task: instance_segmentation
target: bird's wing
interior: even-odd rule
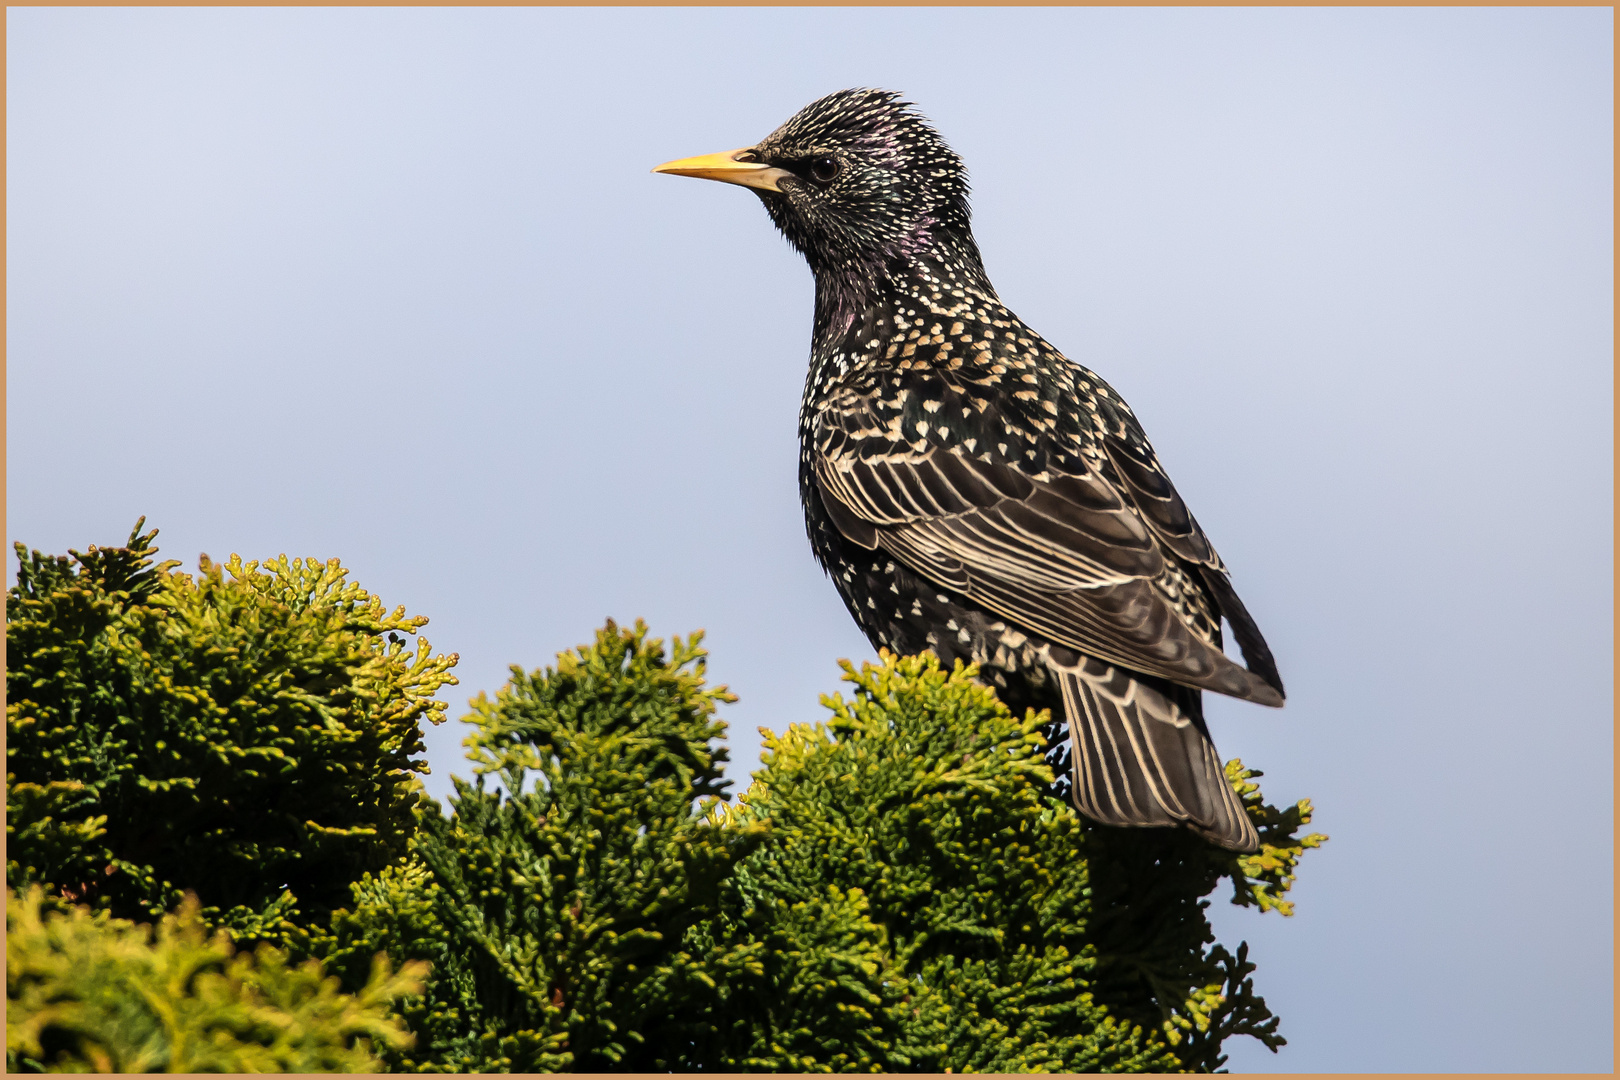
[[[971,456],[963,446],[876,438],[880,425],[852,413],[845,404],[834,430],[822,427],[812,462],[817,488],[831,518],[845,538],[870,550],[880,546],[929,579],[1053,641],[1137,671],[1267,704],[1283,702],[1268,652],[1252,672],[1235,664],[1220,651],[1219,618],[1225,613],[1243,638],[1262,640],[1240,605],[1228,610],[1226,599],[1236,600],[1218,558],[1151,453],[1105,438],[1080,468],[1044,469],[1039,480],[1010,464]]]
[[[1116,475],[1123,481],[1123,491],[1164,546],[1195,569],[1230,626],[1249,668],[1282,696],[1283,688],[1274,658],[1259,629],[1232,586],[1228,572],[1190,511],[1182,500],[1133,417],[1127,417],[1119,437],[1108,436],[1103,439],[1104,449]]]

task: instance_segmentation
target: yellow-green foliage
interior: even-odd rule
[[[413,1039],[388,1012],[393,998],[420,990],[425,964],[408,964],[393,974],[385,957],[377,957],[365,985],[354,995],[339,993],[336,978],[324,974],[317,960],[291,966],[283,952],[264,944],[254,953],[235,951],[226,933],[206,931],[193,896],[154,927],[92,914],[86,907],[42,913],[42,891],[35,885],[21,896],[7,890],[7,1071],[230,1072],[378,1071],[373,1047],[405,1048]]]
[[[393,610],[350,581],[336,560],[202,561],[197,577],[175,572],[176,562],[152,565],[154,532],[140,536],[140,522],[126,545],[53,558],[19,547],[19,581],[7,594],[7,709],[8,883],[15,888],[36,882],[124,917],[153,918],[175,906],[186,888],[199,893],[206,917],[246,936],[274,940],[348,900],[350,883],[366,870],[379,870],[404,854],[421,793],[412,771],[424,771],[420,721],[439,722],[444,705],[433,699],[457,658],[431,655],[427,641],[406,642],[427,620]]]
[[[932,655],[901,659],[885,653],[881,666],[845,667],[855,698],[825,697],[834,717],[826,725],[800,725],[766,741],[765,760],[738,818],[771,821],[771,841],[744,866],[762,892],[791,900],[831,887],[860,894],[888,955],[892,981],[909,991],[896,1010],[905,1041],[916,1046],[904,1063],[875,1060],[870,1064],[979,1072],[1167,1070],[1181,1067],[1155,1016],[1147,1023],[1098,997],[1095,973],[1108,962],[1089,930],[1090,889],[1083,824],[1071,810],[1048,797],[1052,777],[1042,758],[1044,713],[1015,717],[965,668],[942,672]],[[798,1040],[813,1053],[813,1024]]]
[[[1079,818],[1051,774],[1048,713],[1013,715],[967,666],[944,671],[930,654],[844,669],[853,694],[823,698],[831,718],[772,735],[748,793],[728,806],[719,707],[733,696],[705,684],[701,634],[665,643],[610,622],[593,641],[471,703],[473,783],[457,779],[447,814],[420,794],[421,721],[438,722],[454,659],[406,641],[426,620],[388,611],[332,561],[208,562],[196,578],[152,562],[152,533],[63,559],[28,552],[8,598],[8,882],[31,890],[9,919],[11,1063],[25,1067],[232,1069],[388,1067],[407,1071],[1203,1071],[1220,1067],[1224,1040],[1245,1034],[1279,1047],[1278,1021],[1255,993],[1247,947],[1215,944],[1204,899],[1227,881],[1233,902],[1286,915],[1299,858],[1325,838],[1302,834],[1312,807],[1272,808],[1240,761],[1226,767],[1263,842],[1258,854],[1236,857],[1180,830],[1109,830]],[[155,938],[110,916],[163,917]],[[262,948],[237,954],[205,925]],[[380,952],[408,965],[398,977],[373,964]],[[391,997],[414,1043],[383,1018]]]
[[[320,947],[336,966],[377,947],[434,962],[429,995],[404,1010],[422,1038],[415,1053],[398,1058],[399,1067],[472,1071],[665,1069],[684,1044],[690,995],[723,972],[724,961],[693,954],[682,942],[709,910],[719,884],[763,834],[759,828],[724,828],[705,819],[702,807],[725,789],[715,704],[732,699],[723,688],[705,688],[699,635],[672,643],[669,655],[641,624],[624,631],[609,623],[593,645],[559,657],[556,668],[530,674],[519,669],[493,702],[482,694],[472,702],[477,732],[467,740],[478,781],[457,781],[451,817],[429,815],[415,844],[417,864],[367,880],[357,891],[357,909],[334,925],[335,940]],[[498,775],[506,793],[484,787],[483,774]]]
[[[728,696],[702,685],[702,649],[676,639],[670,656],[644,630],[609,627],[548,671],[515,674],[496,700],[475,699],[469,747],[479,772],[498,774],[510,795],[458,781],[450,818],[428,818],[410,864],[366,879],[322,948],[332,964],[349,968],[376,948],[434,963],[429,989],[402,1009],[420,1039],[416,1050],[390,1059],[401,1068],[436,1070],[913,1071],[1155,1071],[1218,1068],[1224,1039],[1244,1033],[1277,1047],[1276,1021],[1254,993],[1246,951],[1213,946],[1202,898],[1230,877],[1236,901],[1281,909],[1299,852],[1322,838],[1293,836],[1310,817],[1307,803],[1284,814],[1266,806],[1240,763],[1230,767],[1267,846],[1242,860],[1180,832],[1093,828],[1052,795],[1040,714],[1013,717],[968,667],[943,672],[930,655],[846,669],[854,700],[830,697],[831,721],[767,736],[764,763],[739,806],[719,803],[716,703]]]
[[[1237,789],[1260,836],[1260,851],[1236,858],[1237,872],[1232,874],[1234,890],[1233,903],[1245,906],[1256,906],[1262,911],[1276,910],[1285,916],[1293,915],[1293,903],[1283,898],[1293,883],[1298,862],[1305,850],[1319,847],[1327,838],[1321,834],[1295,835],[1312,820],[1313,808],[1309,799],[1302,799],[1284,811],[1265,804],[1258,785],[1252,781],[1263,774],[1259,771],[1244,768],[1241,761],[1235,760],[1227,765],[1227,776]]]

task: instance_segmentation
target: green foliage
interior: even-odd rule
[[[906,1061],[874,1060],[871,1066],[1006,1072],[1167,1068],[1176,1064],[1159,1032],[1119,1021],[1087,993],[1097,951],[1085,934],[1088,884],[1079,819],[1047,798],[1052,776],[1042,760],[1044,713],[1016,718],[965,669],[943,673],[932,656],[898,659],[885,653],[883,666],[845,667],[856,696],[824,698],[834,715],[827,725],[800,725],[767,740],[764,764],[738,818],[771,821],[772,840],[746,867],[767,894],[793,899],[831,887],[863,896],[893,971],[885,984],[907,988],[898,1010]],[[771,1027],[804,1026],[814,1015],[772,1020]]]
[[[1097,829],[1048,796],[1052,778],[1042,759],[1045,713],[1016,718],[964,667],[942,672],[933,656],[898,658],[885,653],[881,666],[845,667],[855,698],[830,697],[831,722],[768,738],[765,760],[738,818],[771,821],[771,841],[743,867],[772,895],[796,897],[830,886],[862,896],[910,996],[898,1045],[924,1045],[928,1051],[874,1065],[978,1072],[1171,1070],[1215,1067],[1210,1040],[1240,1033],[1272,1038],[1270,1014],[1252,992],[1224,994],[1225,953],[1200,948],[1211,938],[1201,902],[1233,860],[1183,834]],[[1196,856],[1182,865],[1131,858],[1144,841]],[[1268,877],[1273,894],[1287,884]]]
[[[412,771],[425,771],[419,721],[441,722],[444,705],[433,698],[457,658],[431,655],[427,641],[405,642],[427,619],[392,611],[352,582],[337,561],[202,562],[196,578],[152,561],[154,531],[141,536],[139,522],[126,545],[52,558],[19,546],[18,584],[7,592],[7,878],[14,889],[33,883],[124,917],[159,917],[193,888],[205,902],[204,917],[245,937],[279,940],[349,900],[350,884],[366,870],[380,870],[404,854],[422,795]]]
[[[388,1012],[393,998],[420,990],[425,965],[408,964],[396,974],[379,954],[359,994],[343,995],[315,960],[294,967],[282,951],[262,944],[255,953],[237,952],[224,931],[208,935],[192,895],[154,928],[93,914],[85,907],[42,913],[42,889],[32,885],[23,896],[7,891],[7,1071],[228,1072],[378,1071],[373,1047],[407,1048],[413,1039]]]
[[[387,1067],[406,1071],[1204,1071],[1220,1067],[1224,1040],[1247,1034],[1276,1049],[1278,1022],[1255,991],[1247,948],[1215,944],[1205,898],[1227,881],[1234,903],[1286,915],[1299,858],[1326,838],[1303,834],[1311,804],[1272,808],[1240,761],[1227,768],[1263,841],[1258,854],[1236,857],[1181,831],[1107,829],[1083,821],[1055,791],[1044,753],[1048,714],[1012,715],[966,666],[944,671],[930,654],[844,669],[852,695],[824,697],[832,717],[772,735],[748,793],[728,805],[719,706],[733,696],[705,685],[701,634],[665,643],[609,622],[594,641],[470,704],[472,782],[457,779],[447,814],[420,793],[421,721],[439,722],[454,660],[406,643],[426,620],[388,611],[332,561],[203,562],[196,579],[161,563],[139,525],[126,546],[55,558],[28,552],[8,600],[8,883],[27,892],[8,918],[11,1063],[25,1067],[243,1069]],[[154,938],[116,917],[162,918]],[[207,925],[260,948],[241,954]]]
[[[1246,945],[1235,956],[1213,942],[1202,898],[1229,877],[1235,901],[1282,911],[1299,853],[1323,838],[1295,836],[1311,812],[1304,802],[1284,814],[1266,806],[1239,762],[1229,768],[1266,842],[1259,855],[1237,858],[1181,833],[1095,828],[1051,797],[1039,713],[1014,718],[968,667],[944,672],[930,655],[846,669],[854,699],[828,698],[831,721],[767,736],[765,762],[739,806],[721,804],[714,704],[730,696],[704,687],[697,639],[672,646],[612,625],[547,671],[515,674],[496,700],[475,699],[468,743],[480,780],[458,783],[451,817],[427,819],[410,864],[366,879],[323,949],[338,969],[380,948],[435,964],[428,991],[403,1007],[421,1042],[393,1064],[417,1070],[934,1071],[1152,1071],[1218,1068],[1222,1040],[1244,1033],[1277,1047],[1276,1020],[1253,990]],[[507,792],[485,788],[486,774],[498,775]]]
[[[368,880],[357,893],[360,902],[322,949],[335,966],[378,946],[436,965],[428,995],[405,1010],[424,1040],[399,1067],[455,1070],[668,1069],[693,1022],[689,996],[707,992],[726,960],[691,953],[686,936],[712,908],[720,883],[763,835],[761,827],[723,827],[703,810],[725,788],[715,704],[733,699],[723,688],[705,689],[699,638],[673,641],[669,656],[641,623],[625,631],[610,623],[591,646],[560,656],[556,668],[530,674],[519,669],[493,702],[481,695],[472,702],[477,732],[467,740],[478,780],[457,782],[451,817],[429,816],[415,845],[418,864]],[[485,787],[487,774],[497,775],[506,791]]]
[[[1260,837],[1261,847],[1255,854],[1237,857],[1232,874],[1234,904],[1258,907],[1262,912],[1276,910],[1285,916],[1293,915],[1293,903],[1283,898],[1293,884],[1298,863],[1305,850],[1319,847],[1327,838],[1320,834],[1296,835],[1312,819],[1313,809],[1310,800],[1304,798],[1284,811],[1266,804],[1254,779],[1264,774],[1258,770],[1246,769],[1239,760],[1227,764],[1227,776],[1237,789]]]

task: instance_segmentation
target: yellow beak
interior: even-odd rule
[[[779,180],[792,174],[785,170],[759,162],[738,161],[738,157],[751,151],[745,148],[737,150],[694,157],[667,162],[654,168],[653,172],[695,177],[742,185],[764,190],[780,192]]]

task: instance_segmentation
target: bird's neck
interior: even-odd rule
[[[816,286],[813,352],[821,357],[851,348],[850,338],[897,309],[950,305],[953,297],[971,296],[997,299],[971,234],[940,238],[923,250],[892,255],[884,258],[818,266],[812,263]]]
[[[833,395],[874,386],[893,361],[895,350],[918,336],[918,327],[932,326],[938,319],[972,318],[966,312],[992,310],[1009,319],[985,274],[976,247],[947,251],[933,250],[892,261],[881,274],[839,275],[817,273],[815,328],[800,420],[805,431],[823,402]]]

